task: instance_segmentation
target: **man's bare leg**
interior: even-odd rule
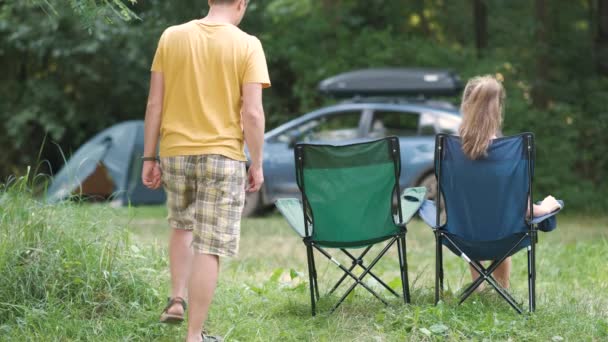
[[[187,288],[187,284],[190,273],[193,256],[193,253],[191,248],[192,236],[192,230],[172,229],[169,245],[169,255],[171,282],[171,298],[180,297],[186,299],[188,293]],[[182,305],[178,303],[176,303],[169,308],[167,312],[171,314],[182,315],[184,312]]]
[[[219,271],[219,257],[215,255],[203,254],[195,253],[189,282],[189,297],[190,303],[188,311],[188,335],[187,342],[200,341],[203,327],[208,315],[208,311],[212,301],[217,282]]]

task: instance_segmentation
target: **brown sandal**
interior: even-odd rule
[[[173,297],[175,298],[168,297],[168,303],[161,314],[160,319],[160,323],[174,324],[178,324],[184,321],[184,315],[187,310],[187,306],[186,302],[183,298],[179,297]],[[184,314],[178,315],[180,314],[172,314],[167,311],[175,304],[181,304],[184,310]]]

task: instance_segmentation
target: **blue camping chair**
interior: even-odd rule
[[[486,281],[519,313],[523,312],[513,297],[493,279],[492,273],[505,259],[523,248],[527,248],[528,257],[529,312],[535,311],[535,283],[536,277],[535,264],[536,246],[538,230],[548,231],[554,229],[556,225],[555,215],[559,210],[547,215],[530,220],[526,218],[528,198],[532,198],[532,179],[534,171],[535,147],[533,133],[524,133],[519,135],[495,139],[488,149],[487,157],[477,160],[471,160],[463,153],[459,137],[443,134],[436,135],[435,160],[435,173],[437,180],[437,193],[442,195],[445,203],[445,211],[447,218],[445,224],[440,224],[441,200],[437,209],[434,202],[425,201],[419,213],[423,220],[434,229],[436,244],[436,269],[435,304],[439,301],[440,290],[443,291],[443,266],[442,245],[461,257],[481,275],[473,283],[462,292],[459,304],[468,298],[480,284]],[[494,260],[486,269],[479,261]],[[533,208],[530,200],[529,210],[533,218]]]

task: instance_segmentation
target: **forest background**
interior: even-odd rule
[[[268,129],[313,109],[335,101],[318,94],[317,85],[322,79],[349,70],[372,67],[432,67],[453,69],[464,79],[481,74],[495,74],[502,78],[508,94],[505,119],[505,134],[533,131],[537,141],[536,193],[549,193],[568,200],[569,207],[586,211],[604,211],[608,208],[607,183],[603,180],[608,174],[608,64],[608,0],[463,0],[459,1],[433,0],[392,1],[386,0],[251,0],[242,29],[259,37],[265,49],[273,85],[264,95]],[[162,1],[80,0],[0,1],[0,144],[0,179],[25,174],[28,166],[42,166],[39,170],[46,173],[56,172],[64,162],[60,150],[68,156],[95,133],[118,122],[143,118],[149,81],[149,67],[159,36],[166,27],[204,16],[208,8],[205,0]]]

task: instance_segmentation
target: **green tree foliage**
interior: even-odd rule
[[[50,15],[35,4],[21,3],[3,7],[0,18],[0,43],[3,80],[0,86],[0,110],[5,132],[0,139],[2,146],[9,146],[0,157],[0,161],[4,167],[2,174],[16,172],[15,167],[35,162],[36,153],[45,134],[68,151],[101,128],[119,120],[125,120],[131,117],[125,113],[136,113],[144,101],[141,96],[133,100],[133,93],[140,94],[148,82],[144,72],[148,63],[148,56],[154,48],[154,36],[149,37],[143,30],[131,30],[127,24],[121,21],[109,26],[102,17],[95,19],[89,33],[67,8],[57,8],[57,15]],[[129,42],[147,40],[147,44],[134,45]]]
[[[116,17],[124,21],[128,21],[139,18],[122,0],[61,0],[30,0],[30,3],[38,6],[51,14],[58,15],[57,6],[64,7],[68,4],[71,9],[81,20],[87,29],[91,31],[97,18],[104,18],[107,22],[112,23]],[[128,0],[131,4],[135,4],[138,0]]]
[[[357,68],[392,66],[438,67],[455,69],[464,79],[479,74],[501,74],[508,93],[505,134],[531,130],[536,133],[538,145],[537,193],[552,193],[581,205],[586,203],[606,207],[607,200],[600,195],[608,189],[602,180],[608,175],[608,157],[605,153],[608,124],[608,78],[598,74],[594,51],[598,22],[596,1],[544,2],[546,36],[542,44],[538,43],[538,23],[534,1],[485,1],[487,18],[484,53],[479,57],[476,50],[474,9],[470,1],[420,0],[406,2],[382,0],[252,0],[242,28],[263,40],[274,86],[264,94],[268,125],[272,127],[332,101],[317,94],[318,81],[334,74]],[[0,5],[0,67],[3,79],[0,85],[0,114],[5,134],[1,135],[0,176],[18,172],[27,164],[35,163],[38,150],[45,135],[69,153],[101,129],[122,120],[143,118],[152,56],[162,30],[168,26],[203,16],[206,11],[205,1],[193,0],[173,2],[157,0],[141,1],[128,6],[141,20],[108,22],[105,15],[96,15],[84,20],[73,13],[74,1],[52,2],[57,14],[51,14],[37,3],[22,2]],[[539,66],[543,66],[542,74],[546,106],[540,108],[533,106],[534,90],[538,80]],[[62,164],[56,146],[46,144],[43,155],[55,166]]]

